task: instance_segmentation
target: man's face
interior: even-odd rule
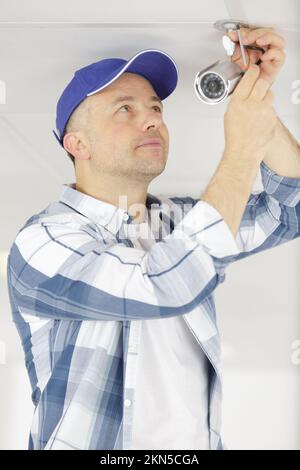
[[[161,103],[152,99],[157,96],[150,82],[142,76],[131,73],[124,73],[114,82],[106,88],[96,94],[89,97],[90,105],[86,134],[88,138],[87,146],[91,159],[79,162],[80,165],[90,164],[90,171],[130,177],[137,180],[150,181],[164,170],[167,159],[169,147],[169,135],[168,130],[163,120],[163,108]],[[157,147],[144,146],[137,148],[143,139],[162,138],[162,147]],[[119,97],[132,96],[133,100],[126,99],[125,101],[114,103]]]

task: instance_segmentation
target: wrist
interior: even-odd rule
[[[226,145],[224,149],[223,158],[227,161],[234,163],[232,164],[239,163],[243,163],[248,166],[255,168],[259,167],[260,162],[265,158],[267,152],[267,148],[263,148],[252,147],[254,148],[246,147],[228,146]]]
[[[242,187],[244,184],[246,191],[249,186],[251,187],[255,180],[260,166],[260,164],[264,157],[265,153],[253,152],[244,149],[240,151],[236,149],[232,149],[226,148],[224,151],[223,157],[221,161],[222,171],[227,175],[228,179],[230,179]]]

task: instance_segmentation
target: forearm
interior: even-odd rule
[[[259,169],[261,159],[257,158],[253,159],[253,155],[242,155],[225,149],[224,154],[212,178],[200,199],[209,203],[218,210],[231,230],[234,236],[237,234],[246,205]]]
[[[265,158],[263,160],[266,165],[277,174],[281,176],[285,176],[295,178],[300,178],[300,148],[299,144],[290,132],[277,116],[277,124],[274,138],[270,141]]]

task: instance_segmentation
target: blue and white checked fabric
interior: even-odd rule
[[[29,442],[29,449],[130,449],[141,320],[182,315],[191,332],[210,361],[209,429],[211,449],[222,449],[221,428],[221,378],[220,347],[214,299],[214,291],[225,278],[225,268],[233,262],[299,237],[300,193],[300,179],[279,176],[262,162],[260,167],[264,190],[250,195],[238,232],[235,238],[219,212],[207,202],[189,197],[157,197],[148,193],[146,204],[156,242],[148,252],[136,248],[137,226],[123,209],[76,191],[74,183],[63,185],[59,201],[49,204],[47,208],[28,219],[18,233],[10,249],[7,266],[8,289],[13,319],[18,330],[24,350],[26,364],[32,388],[32,398],[35,408]]]

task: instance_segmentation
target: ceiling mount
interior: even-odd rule
[[[215,22],[213,26],[220,31],[224,33],[225,31],[225,33],[230,31],[239,29],[240,27],[249,28],[250,26],[249,24],[245,23],[241,20],[225,19],[223,20],[219,20]]]

